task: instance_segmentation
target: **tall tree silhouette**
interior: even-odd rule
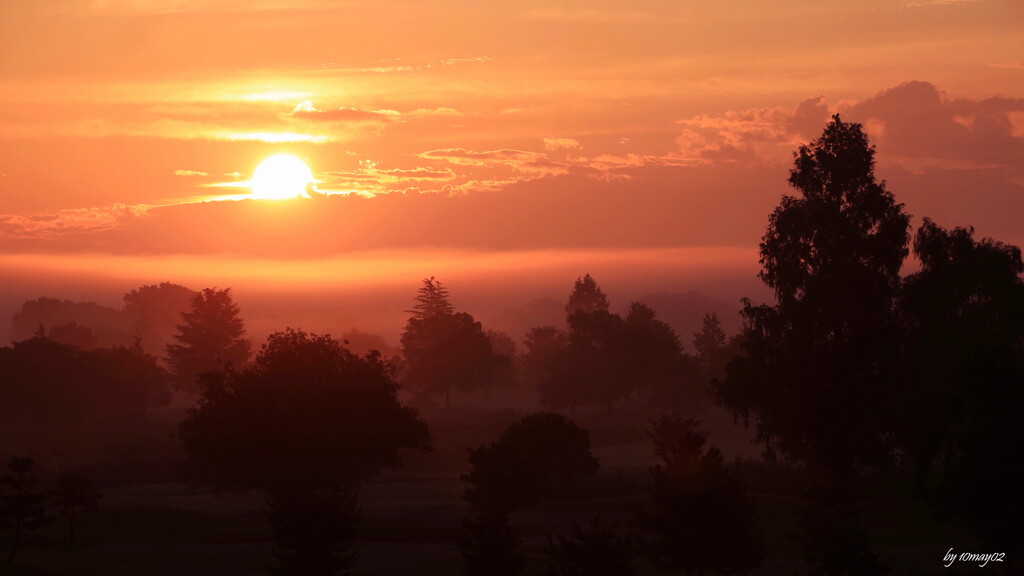
[[[651,507],[638,510],[637,517],[639,526],[648,535],[647,549],[653,563],[664,569],[691,574],[744,572],[758,567],[763,563],[764,551],[760,526],[752,503],[746,496],[733,471],[726,467],[721,452],[707,444],[707,435],[697,430],[699,422],[693,418],[685,419],[676,413],[652,421],[652,428],[648,433],[654,445],[654,452],[663,463],[651,469],[652,482],[650,487]]]
[[[402,384],[422,396],[443,395],[446,409],[451,406],[451,389],[470,390],[490,383],[507,363],[506,359],[492,350],[490,341],[481,324],[467,313],[456,313],[448,300],[448,291],[432,277],[424,280],[416,298],[417,302],[405,327],[401,339],[403,357]]]
[[[940,511],[968,521],[986,545],[1015,557],[1024,550],[1014,528],[1024,514],[1023,474],[1002,456],[1005,447],[1024,442],[1024,430],[1018,422],[1024,407],[1024,285],[1019,275],[1024,271],[1020,248],[989,239],[975,241],[971,227],[946,230],[926,218],[915,236],[914,250],[922,269],[907,277],[901,307],[907,326],[907,377],[910,387],[901,407],[906,425],[902,432],[905,452],[915,461],[921,491],[933,463],[941,463],[935,502]]]
[[[244,337],[245,331],[239,308],[233,301],[230,288],[221,289],[207,288],[193,298],[191,310],[180,315],[184,323],[178,326],[178,332],[174,337],[178,343],[167,345],[167,360],[182,389],[196,391],[196,377],[206,372],[220,370],[228,366],[238,369],[244,367],[250,356],[250,342]]]
[[[347,544],[358,516],[353,493],[362,481],[381,468],[400,465],[399,450],[405,448],[429,450],[429,431],[415,411],[400,404],[390,368],[375,352],[359,358],[331,337],[287,329],[270,336],[251,366],[240,372],[209,372],[202,376],[199,403],[179,426],[179,436],[199,479],[220,488],[241,491],[258,488],[267,492],[268,510],[279,546],[280,574],[330,575],[346,569],[352,563]]]
[[[16,554],[32,537],[38,529],[53,522],[53,517],[47,514],[45,507],[45,493],[36,489],[39,479],[32,474],[33,459],[29,457],[12,457],[8,465],[8,471],[0,482],[0,526],[7,525],[13,532],[7,564],[13,564],[16,560]]]
[[[769,219],[769,225],[760,245],[763,281],[775,291],[776,305],[743,303],[745,353],[729,363],[726,379],[717,383],[717,399],[746,421],[752,417],[767,454],[805,462],[811,474],[813,488],[804,517],[823,519],[835,529],[823,531],[818,523],[805,523],[798,528],[819,530],[819,534],[798,533],[813,570],[821,572],[841,564],[859,562],[871,551],[848,485],[857,470],[890,462],[899,423],[901,329],[895,305],[900,286],[899,268],[908,252],[909,217],[874,173],[874,150],[859,124],[843,122],[836,114],[819,138],[797,150],[789,182],[801,195],[784,197]],[[821,534],[834,536],[842,541],[823,540]],[[836,558],[835,551],[851,555]]]
[[[763,281],[776,292],[775,306],[744,303],[746,354],[730,364],[727,377],[717,388],[718,398],[738,416],[755,419],[758,437],[769,453],[805,461],[815,471],[836,480],[846,477],[860,464],[877,464],[887,459],[894,424],[889,407],[894,405],[900,343],[894,304],[900,281],[898,271],[907,252],[909,217],[874,175],[874,150],[859,124],[842,122],[837,114],[817,140],[798,149],[788,182],[800,192],[800,196],[785,196],[772,214],[760,247]]]

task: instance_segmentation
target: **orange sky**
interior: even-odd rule
[[[644,1],[345,2],[322,0],[13,0],[0,3],[0,262],[9,273],[73,269],[67,257],[95,268],[154,270],[152,282],[175,278],[161,266],[171,258],[182,275],[249,274],[246,262],[314,262],[296,283],[338,258],[380,264],[380,250],[401,251],[391,264],[413,267],[417,250],[521,254],[599,250],[634,254],[678,249],[753,250],[782,193],[793,148],[817,135],[831,113],[864,123],[878,149],[878,174],[915,217],[930,216],[944,226],[975,224],[980,235],[1024,244],[1024,4],[1018,0]],[[327,197],[281,201],[203,202],[212,196],[240,191],[216,186],[247,180],[261,159],[284,151],[307,161]],[[231,267],[208,264],[219,257]]]

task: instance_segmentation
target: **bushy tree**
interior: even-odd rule
[[[525,557],[518,549],[520,542],[510,524],[508,513],[498,512],[480,512],[477,517],[464,520],[466,535],[459,541],[465,563],[464,573],[468,576],[515,576],[521,573],[525,566]]]
[[[280,574],[334,574],[350,565],[346,538],[351,535],[357,515],[353,492],[365,478],[382,468],[399,466],[399,451],[404,448],[429,450],[429,432],[414,410],[400,405],[390,367],[375,353],[357,357],[332,338],[289,329],[271,335],[250,367],[238,372],[210,372],[202,376],[199,403],[179,426],[179,436],[200,480],[226,490],[263,489],[268,495],[269,514],[279,543]]]
[[[638,573],[633,563],[635,545],[629,534],[623,535],[619,533],[616,524],[601,523],[600,514],[595,514],[587,526],[573,523],[571,537],[558,536],[554,539],[549,537],[547,552],[555,563],[537,573],[543,576],[633,576]]]
[[[8,472],[0,481],[0,524],[13,531],[7,564],[13,564],[16,560],[16,554],[35,534],[37,530],[51,523],[54,519],[46,512],[45,501],[45,493],[36,489],[38,478],[32,474],[33,461],[32,457],[12,457],[8,465]]]
[[[590,451],[589,434],[561,415],[550,413],[537,413],[525,417],[509,426],[497,440],[470,451],[470,471],[461,478],[471,485],[464,495],[476,514],[476,518],[466,521],[467,536],[461,543],[466,564],[466,573],[475,576],[517,575],[523,568],[523,558],[516,550],[519,542],[509,524],[509,515],[516,510],[552,499],[571,495],[583,481],[597,473],[598,465]]]
[[[760,526],[752,503],[745,494],[733,471],[725,466],[721,451],[707,445],[707,435],[697,430],[699,422],[693,418],[685,419],[677,414],[670,414],[653,421],[649,435],[654,445],[654,452],[663,463],[651,469],[652,481],[650,487],[651,507],[638,510],[637,523],[647,536],[647,549],[653,563],[663,569],[691,574],[744,572],[758,567],[763,563],[764,551]]]
[[[102,430],[124,434],[130,425],[143,419],[147,409],[164,405],[169,399],[167,376],[154,357],[147,355],[137,346],[84,350],[43,337],[35,337],[0,349],[0,371],[5,381],[0,389],[0,436],[7,448],[28,449],[70,450],[67,445],[80,446],[82,442],[96,442],[95,433]]]
[[[939,482],[933,493],[937,510],[969,522],[986,545],[1012,555],[1022,550],[1020,538],[1014,536],[1016,524],[1024,512],[1024,499],[1019,488],[1024,476],[1004,455],[1006,448],[1024,441],[1024,432],[1018,421],[1024,405],[1024,284],[1019,276],[1024,270],[1020,248],[987,239],[975,241],[972,228],[944,229],[926,218],[915,237],[914,250],[922,268],[907,277],[900,307],[907,327],[907,392],[901,407],[905,424],[900,433],[904,450],[916,465],[921,491],[933,463],[939,463]]]
[[[248,361],[251,351],[250,343],[245,337],[245,330],[238,306],[234,303],[230,288],[221,289],[207,288],[193,298],[190,311],[181,313],[183,324],[178,325],[178,333],[173,336],[177,343],[167,345],[167,362],[182,388],[189,391],[196,391],[196,378],[201,374],[230,367],[241,370]]]
[[[189,312],[198,293],[186,287],[168,282],[163,282],[158,285],[144,285],[123,295],[124,307],[123,311],[136,337],[141,339],[141,345],[148,354],[161,355],[176,332],[183,313]]]
[[[490,384],[509,361],[492,350],[490,341],[481,324],[467,313],[456,313],[448,300],[448,290],[432,277],[424,280],[416,300],[416,304],[402,334],[401,341],[403,358],[402,384],[422,397],[443,395],[446,408],[450,407],[452,388],[466,391]]]
[[[590,274],[577,280],[566,308],[568,315],[568,332],[564,335],[554,327],[537,327],[528,334],[524,368],[540,394],[542,402],[549,408],[574,410],[576,406],[596,404],[611,410],[614,405],[639,393],[645,393],[652,404],[691,405],[702,400],[703,392],[696,387],[696,366],[685,352],[674,329],[658,318],[655,311],[643,302],[633,302],[625,318],[608,311],[608,300]]]
[[[784,197],[772,215],[760,246],[763,281],[775,291],[776,305],[744,304],[746,354],[730,364],[727,378],[717,386],[718,399],[738,416],[755,419],[758,437],[768,453],[806,462],[812,469],[834,480],[848,477],[858,466],[885,463],[890,455],[894,418],[892,411],[899,372],[900,331],[894,308],[900,281],[899,270],[907,251],[909,218],[884,185],[874,178],[874,150],[859,124],[843,122],[835,115],[820,137],[797,151],[789,182],[801,195]]]

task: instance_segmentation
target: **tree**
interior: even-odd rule
[[[649,306],[641,302],[633,302],[625,318],[620,357],[623,364],[619,369],[622,381],[619,386],[631,392],[635,390],[646,392],[648,405],[664,408],[668,406],[691,410],[704,403],[706,394],[698,378],[699,369],[693,358],[685,352],[676,332],[669,324],[657,318],[656,312]]]
[[[75,521],[78,513],[92,511],[97,507],[102,497],[102,493],[96,488],[95,482],[91,479],[72,474],[66,474],[57,478],[55,486],[50,494],[52,500],[57,509],[58,513],[68,521],[68,538],[69,546],[75,548]]]
[[[727,336],[721,326],[721,322],[717,314],[712,312],[703,316],[702,331],[694,334],[693,344],[696,351],[698,360],[704,369],[710,372],[711,367],[715,364],[727,345]]]
[[[707,435],[698,430],[699,421],[671,414],[652,421],[652,428],[648,433],[654,445],[654,451],[663,463],[651,469],[652,482],[650,488],[651,508],[638,510],[637,523],[648,536],[647,549],[653,563],[663,569],[691,574],[744,572],[758,567],[763,563],[764,549],[760,528],[752,502],[746,497],[734,472],[726,468],[720,451],[707,445]]]
[[[900,332],[894,306],[900,283],[899,269],[907,252],[909,217],[874,175],[874,150],[859,124],[842,122],[836,114],[818,139],[798,150],[788,182],[802,194],[798,197],[786,196],[772,214],[760,247],[763,281],[775,291],[776,305],[743,305],[745,355],[731,362],[725,381],[718,383],[717,398],[739,418],[755,418],[758,437],[768,453],[802,461],[831,481],[849,477],[858,466],[882,464],[889,460],[895,416],[887,408],[894,405],[899,369]]]
[[[280,574],[334,574],[351,564],[347,544],[358,515],[353,496],[360,483],[383,467],[399,467],[401,448],[429,450],[429,431],[414,410],[400,405],[390,367],[374,352],[361,357],[353,354],[328,335],[317,335],[289,329],[271,335],[251,366],[239,372],[209,372],[201,377],[199,404],[179,426],[179,437],[193,464],[198,479],[221,489],[241,491],[259,489],[267,492],[269,515],[279,544]]]
[[[571,537],[558,536],[556,540],[549,538],[547,553],[554,559],[554,564],[539,572],[543,576],[634,576],[638,572],[633,565],[634,551],[635,547],[630,534],[624,536],[620,535],[615,524],[605,524],[600,521],[600,514],[595,514],[588,525],[584,526],[573,523]]]
[[[452,388],[467,391],[491,383],[508,361],[492,350],[490,340],[479,322],[467,313],[456,313],[448,300],[447,290],[432,277],[425,280],[416,298],[417,302],[402,334],[401,343],[404,358],[403,385],[423,396],[444,395],[446,409],[450,407]]]
[[[411,311],[412,317],[418,320],[422,320],[429,317],[450,315],[454,313],[454,308],[449,300],[449,290],[438,280],[433,277],[423,280],[423,285],[415,298],[416,303]]]
[[[476,518],[463,520],[467,535],[459,541],[465,563],[464,573],[468,576],[515,576],[521,573],[525,565],[525,556],[517,550],[520,542],[510,524],[508,514],[481,512]]]
[[[906,278],[900,309],[907,328],[906,349],[906,378],[909,384],[901,408],[906,426],[899,431],[903,449],[915,465],[920,493],[925,493],[925,482],[934,463],[939,463],[934,505],[939,512],[968,521],[984,544],[1006,551],[1008,557],[1023,551],[1020,538],[1013,536],[1017,521],[1024,513],[1024,498],[1019,489],[1024,477],[1018,468],[999,455],[1008,447],[1024,440],[1019,418],[1024,408],[1024,284],[1019,276],[1024,270],[1020,248],[987,239],[975,241],[972,228],[944,229],[926,218],[915,236],[914,250],[922,268]]]
[[[166,345],[170,343],[182,318],[182,314],[189,312],[198,293],[188,288],[168,282],[163,282],[158,285],[144,285],[123,295],[124,307],[123,311],[131,325],[135,336],[141,339],[141,344],[147,353],[157,355],[165,351]]]
[[[590,274],[586,274],[583,278],[578,278],[575,282],[573,291],[570,296],[565,308],[567,317],[571,317],[574,313],[581,312],[585,313],[606,312],[609,310],[609,304],[606,297]]]
[[[190,312],[182,312],[181,317],[184,323],[178,326],[178,333],[173,338],[179,343],[167,345],[167,361],[180,386],[187,390],[195,391],[196,377],[201,374],[230,367],[237,369],[244,367],[250,356],[250,342],[244,338],[245,330],[238,306],[234,303],[230,288],[221,289],[207,288],[193,298]]]
[[[519,542],[509,523],[509,515],[516,510],[555,498],[569,496],[586,479],[596,474],[599,465],[590,452],[589,434],[561,415],[550,413],[537,413],[525,417],[509,426],[495,442],[470,450],[471,471],[461,478],[472,486],[463,494],[477,515],[476,520],[466,520],[467,536],[461,543],[466,564],[466,572],[472,576],[511,576],[522,571],[524,560],[516,550]]]
[[[29,457],[12,457],[8,465],[8,472],[1,481],[4,490],[0,494],[0,525],[8,524],[13,533],[7,564],[15,563],[17,553],[35,533],[40,528],[52,523],[53,517],[47,514],[45,506],[45,493],[35,490],[39,478],[32,475],[33,459]]]

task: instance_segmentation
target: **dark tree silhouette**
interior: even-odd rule
[[[704,393],[693,384],[696,380],[694,361],[684,353],[677,334],[668,324],[660,320],[652,308],[640,302],[633,302],[625,318],[609,312],[607,299],[590,274],[577,281],[567,304],[569,332],[564,336],[554,327],[537,327],[528,334],[525,367],[545,406],[558,410],[568,408],[573,412],[578,405],[599,404],[607,409],[641,391],[646,392],[651,404],[691,405],[703,399]]]
[[[92,331],[97,346],[129,346],[132,342],[131,324],[121,310],[100,305],[94,302],[75,302],[43,297],[23,303],[21,309],[11,317],[11,338],[13,342],[32,338],[41,324],[46,329],[72,323]]]
[[[90,350],[96,347],[97,340],[91,328],[81,326],[76,322],[72,321],[67,323],[54,325],[47,330],[45,336],[57,342],[74,346],[83,350]]]
[[[158,285],[145,285],[124,294],[124,313],[131,325],[135,336],[141,339],[141,344],[147,353],[155,355],[162,355],[176,332],[183,313],[189,312],[198,293],[188,288],[168,282],[163,282]]]
[[[96,348],[87,351],[46,338],[36,337],[0,349],[0,370],[5,384],[0,387],[0,437],[6,449],[46,449],[61,452],[100,440],[96,432],[104,431],[117,435],[124,434],[131,425],[145,418],[146,409],[166,404],[169,398],[166,374],[154,357],[146,355],[137,347]]]
[[[74,548],[76,543],[75,524],[76,517],[82,512],[88,512],[96,509],[102,497],[102,493],[96,488],[96,484],[92,479],[72,474],[65,474],[57,478],[55,486],[50,493],[50,497],[59,515],[67,519],[68,527],[68,542],[70,547]]]
[[[564,416],[551,413],[537,413],[525,417],[509,426],[497,440],[470,452],[471,471],[461,478],[471,485],[464,496],[478,516],[466,522],[468,536],[462,542],[467,574],[476,576],[518,574],[522,567],[522,558],[516,551],[519,542],[509,524],[509,515],[516,510],[552,499],[570,496],[584,480],[596,474],[599,465],[590,452],[589,434]]]
[[[414,319],[421,320],[431,317],[454,314],[454,308],[449,299],[449,290],[438,280],[433,277],[423,280],[423,285],[415,298],[416,302],[412,310],[408,311]]]
[[[606,297],[590,274],[586,274],[583,278],[579,278],[575,281],[574,288],[565,307],[567,318],[578,312],[581,312],[589,314],[597,312],[608,312],[609,308],[609,304]]]
[[[1005,448],[1024,442],[1024,431],[1018,422],[1024,407],[1024,285],[1019,275],[1024,271],[1020,248],[989,240],[975,241],[970,227],[946,230],[926,218],[915,238],[914,251],[921,263],[921,270],[907,277],[901,307],[907,326],[907,377],[910,387],[902,407],[906,425],[901,434],[906,452],[915,462],[921,492],[933,463],[940,462],[935,502],[939,511],[968,521],[985,544],[1013,556],[1024,550],[1015,527],[1024,516],[1023,473],[1003,455]]]
[[[693,342],[697,358],[703,369],[710,373],[711,369],[718,361],[727,345],[727,336],[721,326],[721,322],[716,313],[710,313],[705,315],[703,319],[701,332],[695,333]]]
[[[693,418],[685,419],[673,413],[653,421],[649,435],[654,445],[654,452],[663,462],[651,470],[652,482],[650,487],[651,507],[637,511],[637,523],[647,535],[647,549],[653,563],[663,569],[691,574],[744,572],[758,567],[763,563],[764,551],[760,527],[752,502],[746,497],[734,472],[725,467],[721,451],[708,445],[706,434],[697,430],[699,422]]]
[[[798,149],[788,182],[802,194],[798,197],[785,196],[772,215],[760,246],[763,281],[774,290],[777,304],[756,306],[744,300],[744,354],[729,363],[726,380],[717,383],[717,398],[738,417],[755,419],[758,438],[770,458],[777,454],[806,463],[812,478],[811,504],[805,514],[834,524],[827,534],[850,541],[823,541],[820,534],[798,534],[813,570],[830,570],[830,550],[871,550],[865,533],[845,528],[858,525],[855,505],[815,497],[815,492],[851,495],[847,485],[860,469],[891,463],[899,420],[902,330],[896,309],[900,284],[899,269],[908,251],[909,216],[874,175],[874,150],[859,124],[842,122],[836,114],[818,139]],[[829,513],[837,509],[851,511],[848,518]]]
[[[590,452],[589,434],[567,418],[558,414],[542,412],[526,416],[509,426],[496,441],[470,451],[471,470],[462,479],[472,485],[464,497],[478,511],[511,511],[552,499],[571,495],[581,482],[597,472],[598,464]]]
[[[356,487],[343,485],[334,489],[314,488],[307,490],[274,491],[268,497],[268,515],[279,549],[273,553],[280,563],[272,572],[281,576],[302,576],[331,575],[341,573],[351,567],[355,559],[352,543],[359,521],[358,495]]]
[[[38,529],[53,522],[53,517],[47,514],[45,506],[45,493],[35,489],[39,479],[32,475],[33,459],[29,457],[12,457],[8,465],[8,472],[0,481],[2,488],[0,492],[0,526],[5,526],[14,531],[7,563],[12,565],[16,560],[16,554],[34,535]]]
[[[400,405],[390,368],[375,353],[357,357],[332,338],[289,329],[271,335],[251,366],[240,372],[208,372],[202,377],[199,404],[179,426],[179,435],[199,479],[220,488],[241,491],[260,488],[268,494],[269,513],[280,547],[281,573],[334,574],[351,564],[346,541],[358,516],[352,498],[360,482],[383,467],[397,467],[400,448],[429,449],[429,432],[414,410]]]
[[[184,324],[178,325],[178,332],[174,337],[178,343],[167,345],[167,362],[178,381],[179,386],[188,391],[196,391],[196,378],[201,374],[230,367],[237,369],[243,368],[250,358],[250,343],[244,336],[245,330],[238,306],[233,301],[230,288],[221,289],[207,288],[193,298],[190,311],[180,314]]]
[[[538,391],[545,405],[557,408],[568,406],[572,398],[563,398],[558,395],[565,390],[559,385],[560,371],[559,364],[563,359],[568,342],[567,334],[555,327],[549,325],[531,328],[525,336],[524,344],[526,349],[521,358],[521,372],[525,385]]]
[[[683,347],[675,330],[665,322],[657,318],[656,312],[649,306],[640,302],[633,302],[626,316],[623,327],[625,332],[621,338],[622,348],[619,355],[622,364],[619,368],[622,388],[644,391],[648,394],[648,405],[662,408],[671,407],[692,410],[705,402],[706,392],[698,379],[699,368],[693,358],[684,352]]]
[[[517,550],[520,543],[509,523],[509,515],[505,513],[482,512],[476,518],[464,520],[466,535],[460,542],[465,563],[464,572],[469,576],[515,576],[521,573],[525,566],[525,557]]]
[[[727,378],[717,386],[718,399],[743,419],[755,417],[758,438],[769,453],[804,461],[816,472],[837,481],[849,477],[857,466],[883,463],[889,457],[895,400],[900,332],[894,309],[899,283],[899,268],[907,252],[909,217],[874,175],[874,152],[859,124],[843,122],[835,115],[820,138],[798,150],[789,181],[802,195],[784,197],[771,216],[761,247],[762,279],[776,292],[776,306],[744,304],[746,354],[730,364]]]
[[[595,514],[587,526],[573,523],[571,537],[559,536],[554,539],[549,538],[547,553],[554,559],[554,564],[537,573],[542,576],[633,576],[638,573],[633,563],[635,546],[631,538],[631,534],[621,535],[614,524],[603,524],[600,519],[600,514]]]
[[[404,358],[402,384],[422,397],[443,395],[446,409],[450,407],[452,388],[467,391],[491,383],[509,360],[494,353],[489,340],[480,323],[467,313],[456,313],[448,300],[448,291],[433,278],[425,279],[417,297],[417,302],[402,334],[401,343]]]
[[[846,486],[817,486],[808,495],[808,504],[799,511],[796,522],[797,528],[794,538],[800,544],[802,556],[807,564],[812,567],[810,574],[814,576],[881,576],[888,573],[889,569],[886,563],[874,552],[870,537],[862,523],[862,513]]]

